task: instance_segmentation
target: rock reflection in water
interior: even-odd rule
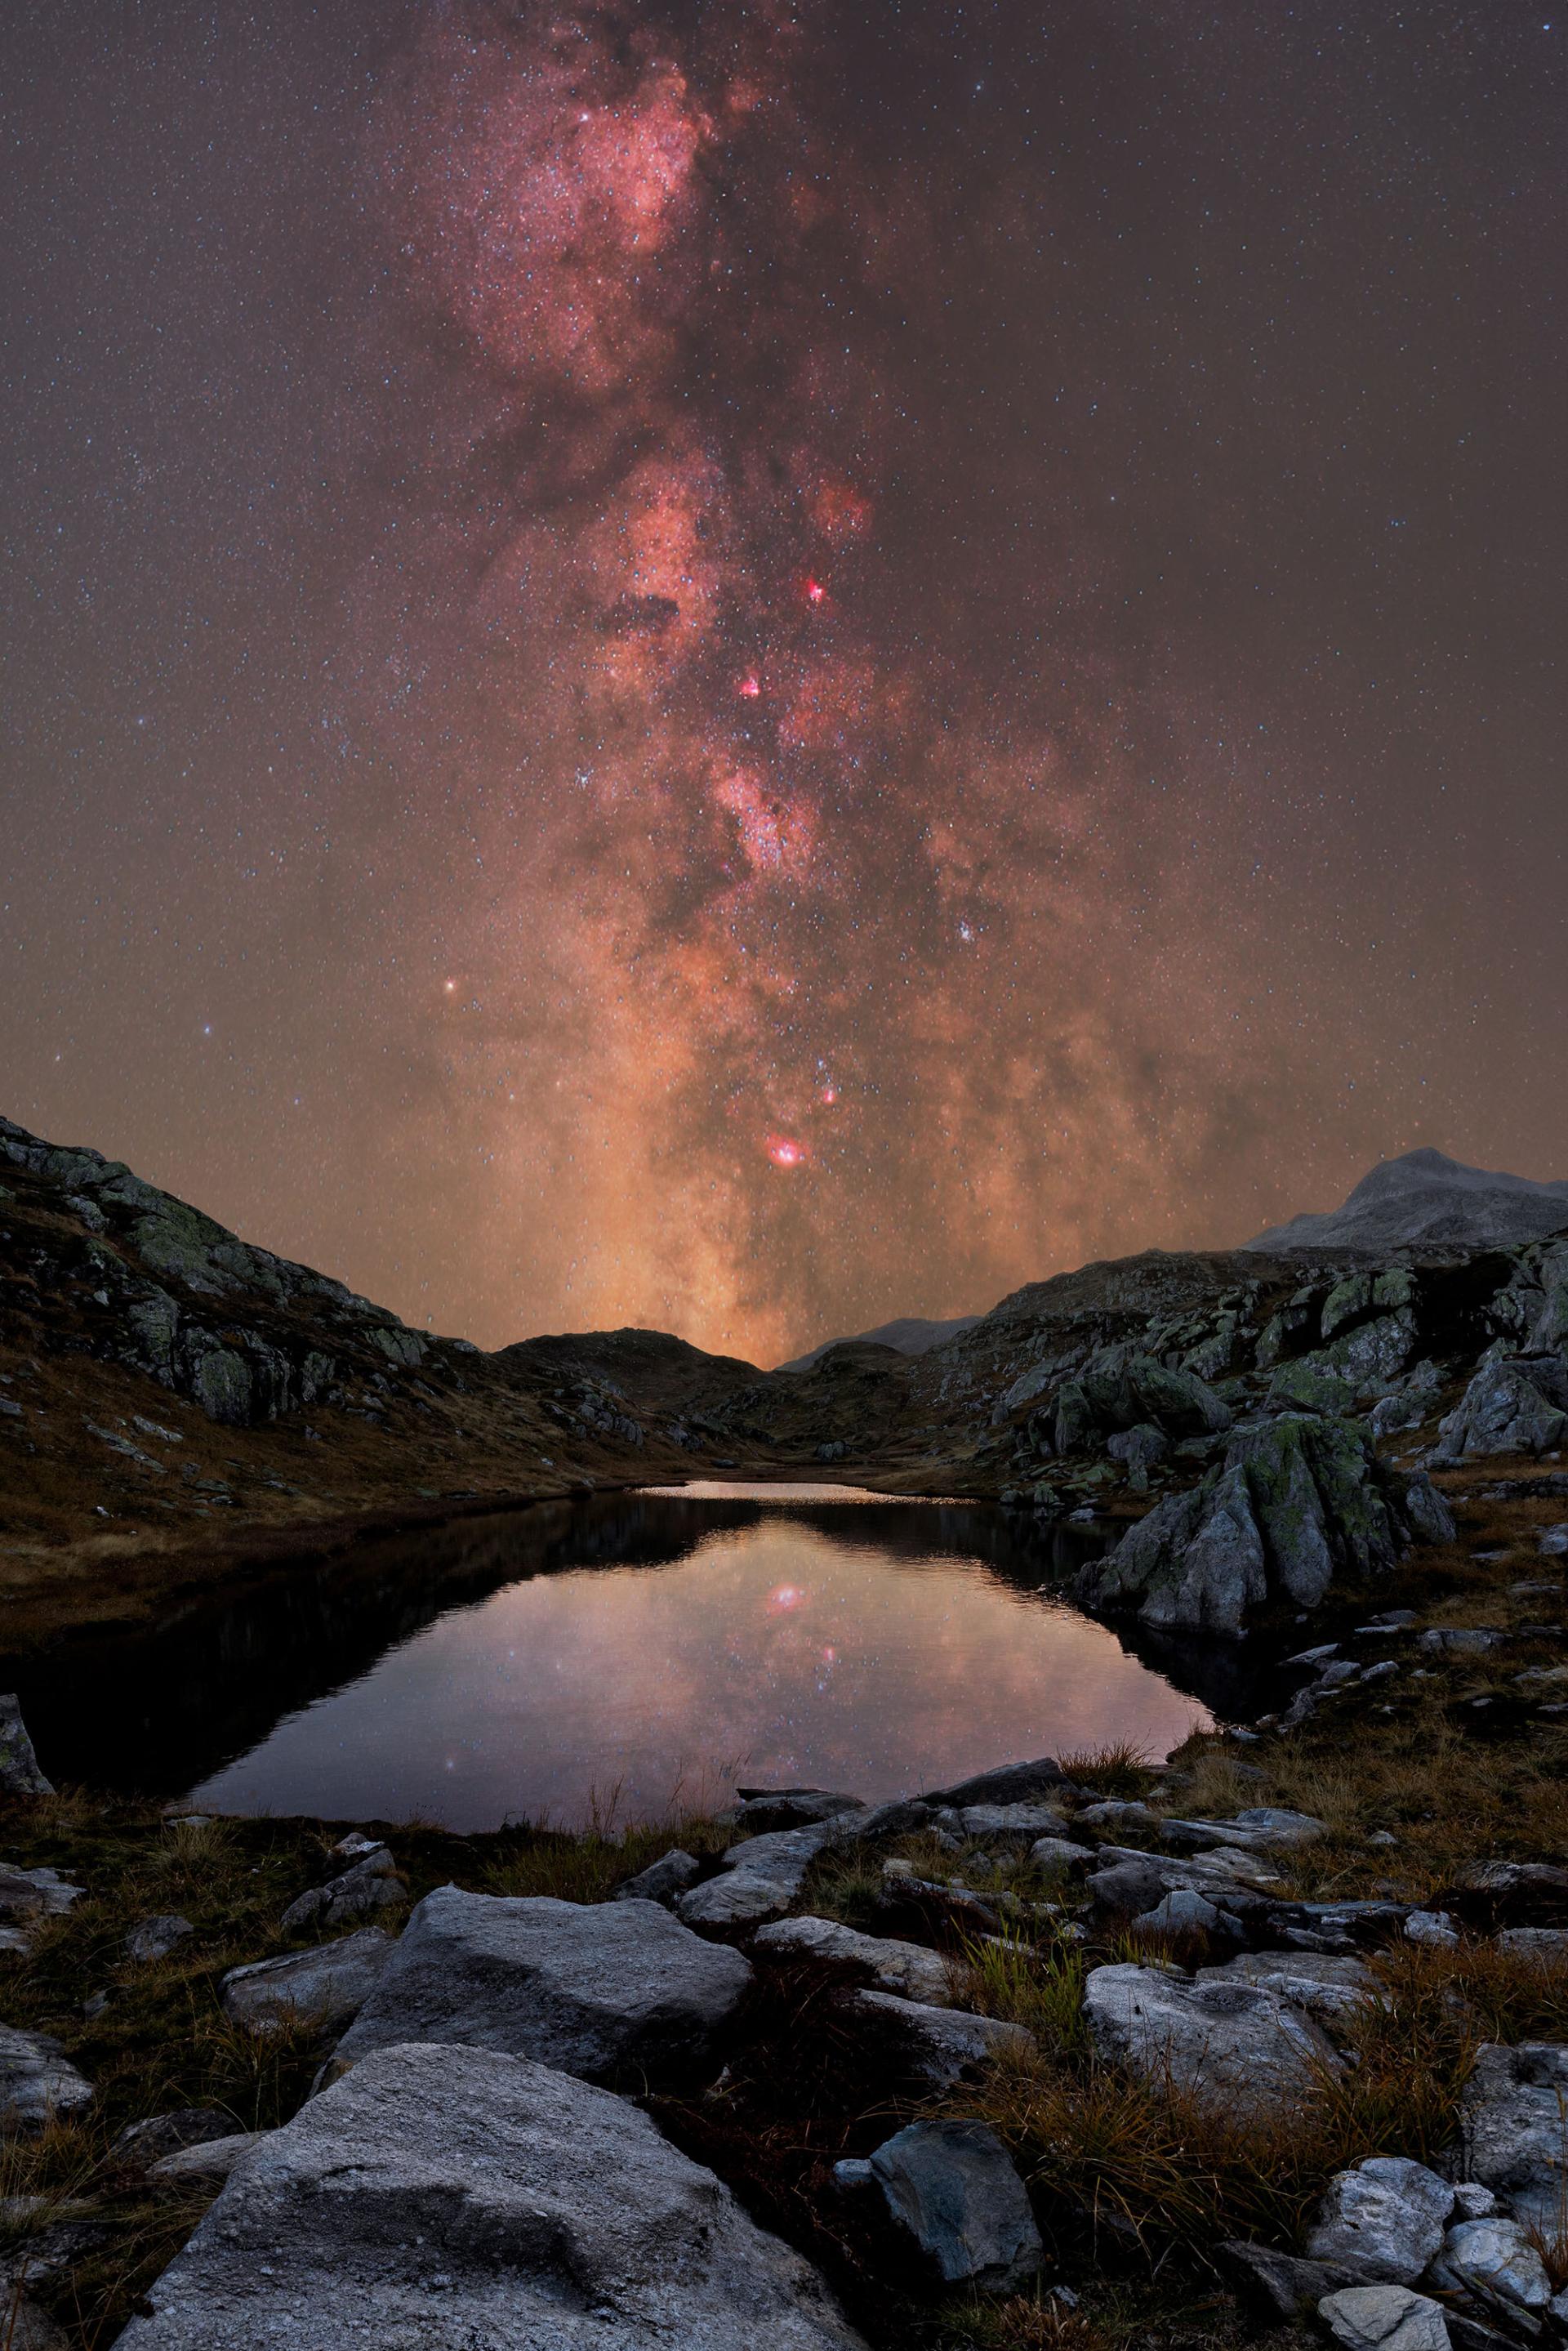
[[[46,1767],[56,1777],[194,1795],[222,1809],[397,1819],[416,1813],[462,1829],[493,1826],[510,1813],[580,1823],[596,1797],[627,1817],[657,1814],[681,1796],[722,1799],[732,1776],[846,1786],[871,1797],[946,1780],[1010,1757],[1130,1738],[1162,1754],[1211,1703],[1229,1713],[1241,1693],[1206,1682],[1205,1659],[1129,1654],[1116,1635],[1036,1586],[1061,1579],[1102,1544],[1093,1530],[1023,1531],[984,1505],[859,1499],[829,1489],[753,1489],[594,1497],[385,1541],[327,1566],[298,1569],[153,1632],[15,1671]]]

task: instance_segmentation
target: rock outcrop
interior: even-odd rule
[[[1245,1424],[1232,1434],[1222,1460],[1192,1491],[1167,1498],[1123,1538],[1109,1557],[1085,1572],[1079,1590],[1091,1605],[1109,1611],[1134,1608],[1145,1623],[1166,1628],[1199,1628],[1233,1634],[1271,1600],[1308,1610],[1321,1604],[1336,1578],[1366,1581],[1394,1567],[1409,1540],[1410,1526],[1362,1427],[1341,1418],[1287,1414]],[[1419,1507],[1429,1518],[1431,1505],[1425,1487]]]
[[[1331,2043],[1312,2020],[1260,1986],[1238,1981],[1189,1982],[1157,1969],[1121,1963],[1092,1970],[1085,1985],[1085,2017],[1101,2053],[1160,2088],[1172,2087],[1239,2119],[1262,2119],[1307,2105],[1341,2065]]]

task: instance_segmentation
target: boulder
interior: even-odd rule
[[[268,1960],[246,1964],[228,1971],[222,1980],[221,1995],[224,2014],[256,2033],[265,2034],[284,2025],[314,2020],[325,2028],[344,2026],[355,2016],[383,1975],[395,1948],[393,1939],[378,1928],[366,1928],[337,1940]]]
[[[417,1907],[376,1984],[338,2047],[338,2058],[355,2063],[369,2050],[407,2041],[465,2044],[537,2059],[591,2080],[634,2071],[667,2077],[701,2068],[752,1981],[752,1967],[738,1951],[703,1940],[655,1903],[637,1901],[581,1906],[550,1897],[489,1897],[449,1886],[433,1891]]]
[[[1038,1838],[1030,1845],[1029,1859],[1034,1866],[1044,1871],[1070,1872],[1085,1867],[1095,1857],[1091,1849],[1057,1835],[1045,1835]]]
[[[1318,2306],[1320,2317],[1347,2351],[1449,2351],[1449,2338],[1443,2313],[1438,2304],[1403,2286],[1390,2283],[1349,2287],[1326,2295]]]
[[[397,1874],[391,1855],[384,1846],[377,1846],[332,1880],[302,1895],[286,1910],[280,1922],[285,1932],[296,1933],[309,1927],[332,1928],[408,1901],[407,1890]]]
[[[16,1694],[0,1694],[0,1794],[14,1796],[48,1795],[54,1792],[53,1786],[41,1771],[22,1717]]]
[[[847,2013],[879,2043],[889,2063],[909,2080],[928,2089],[946,2091],[981,2072],[987,2064],[1004,2055],[1027,2055],[1036,2047],[1033,2035],[1017,2024],[914,2001],[877,1991],[862,1991],[851,1996]]]
[[[125,1942],[126,1958],[134,1964],[144,1965],[161,1960],[195,1930],[189,1920],[176,1914],[161,1914],[143,1920],[128,1934]]]
[[[1338,2263],[1365,2279],[1410,2283],[1420,2277],[1439,2250],[1454,2203],[1453,2186],[1422,2165],[1406,2158],[1372,2158],[1332,2179],[1306,2241],[1306,2252],[1314,2260]]]
[[[674,1907],[680,1917],[689,1924],[719,1930],[753,1927],[778,1917],[798,1898],[813,1862],[831,1837],[836,1822],[765,1834],[738,1841],[722,1857],[719,1874],[678,1897]]]
[[[57,1871],[50,1867],[26,1869],[15,1865],[0,1863],[0,1917],[30,1921],[66,1915],[84,1889],[63,1879]]]
[[[1099,2053],[1159,2086],[1168,2085],[1242,2121],[1256,2120],[1308,2105],[1325,2078],[1343,2070],[1330,2042],[1311,2020],[1262,1988],[1238,1980],[1191,1981],[1153,1968],[1121,1964],[1098,1967],[1086,1978],[1084,2013]]]
[[[1006,1765],[980,1773],[946,1789],[927,1792],[919,1801],[929,1806],[948,1806],[961,1810],[971,1805],[1050,1802],[1074,1792],[1054,1758],[1044,1757],[1033,1761]]]
[[[716,2178],[670,2147],[637,2106],[566,2074],[493,2049],[426,2045],[381,2048],[312,2102],[239,2167],[187,2245],[149,2291],[151,2314],[131,2319],[119,2351],[235,2351],[239,2345],[333,2351],[358,2340],[404,2351],[618,2351],[652,2342],[701,2351],[865,2351],[818,2274],[794,2252],[755,2226]]]
[[[909,1941],[862,1934],[835,1920],[798,1916],[763,1927],[753,1939],[753,1951],[776,1959],[809,1960],[843,1971],[876,1988],[927,2005],[944,2006],[951,2004],[953,1990],[949,1964],[938,1952]]]
[[[1407,1479],[1401,1501],[1402,1513],[1415,1540],[1435,1545],[1454,1541],[1458,1529],[1449,1507],[1426,1470],[1418,1470]]]
[[[701,1865],[691,1855],[678,1848],[666,1853],[649,1866],[614,1889],[613,1900],[643,1899],[670,1904],[700,1876]]]
[[[1325,1834],[1325,1823],[1314,1816],[1275,1808],[1259,1807],[1239,1813],[1232,1821],[1221,1822],[1170,1817],[1159,1823],[1162,1842],[1181,1850],[1193,1851],[1203,1847],[1232,1845],[1240,1850],[1262,1853],[1312,1842]]]
[[[1461,2098],[1461,2122],[1466,2169],[1470,2178],[1490,2189],[1515,2219],[1555,2230],[1568,2193],[1568,2046],[1550,2043],[1490,2044],[1481,2047]]]
[[[868,1810],[862,1799],[849,1794],[813,1789],[795,1789],[741,1791],[740,1821],[748,1834],[817,1823],[852,1813]]]
[[[1498,1359],[1482,1364],[1470,1382],[1458,1407],[1439,1424],[1435,1458],[1451,1460],[1508,1453],[1539,1454],[1561,1448],[1568,1438],[1568,1364],[1561,1354]]]
[[[1519,2311],[1543,2312],[1552,2298],[1552,2286],[1539,2250],[1518,2221],[1499,2216],[1464,2220],[1449,2231],[1429,2272],[1428,2283],[1444,2291],[1464,2293],[1506,2317]]]
[[[54,2118],[69,2119],[90,2105],[95,2095],[90,2085],[65,2058],[58,2041],[0,2024],[0,2131],[27,2133],[44,2129]]]
[[[1044,2251],[1025,2188],[1002,2142],[993,2130],[980,2122],[939,2120],[913,2122],[876,2149],[866,2167],[888,2222],[914,2252],[920,2265],[943,2283],[1006,2294],[1023,2291],[1038,2274]]]

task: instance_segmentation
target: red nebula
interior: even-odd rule
[[[801,1587],[786,1583],[775,1588],[769,1597],[768,1609],[770,1614],[785,1613],[798,1606],[806,1595]]]
[[[835,1085],[828,1083],[823,1085],[819,1092],[819,1100],[824,1105],[830,1106],[836,1103],[838,1098],[837,1089]]]
[[[814,604],[819,604],[824,601],[826,590],[822,583],[814,578],[808,580],[805,585],[805,594],[808,601]]]
[[[808,1147],[804,1142],[790,1136],[774,1134],[767,1138],[765,1148],[768,1156],[774,1165],[785,1169],[792,1169],[805,1164],[810,1155]]]
[[[760,682],[755,674],[748,674],[740,683],[738,691],[742,697],[751,699],[759,697],[761,693]]]

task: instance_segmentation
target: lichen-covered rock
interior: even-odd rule
[[[864,1991],[851,1996],[849,2012],[869,2037],[875,2037],[897,2070],[924,2089],[948,2091],[1002,2056],[1028,2054],[1035,2046],[1033,2036],[1019,2024],[907,1999],[877,1991]]]
[[[1106,1609],[1135,1608],[1145,1622],[1166,1628],[1203,1628],[1234,1635],[1266,1600],[1277,1598],[1300,1609],[1318,1606],[1338,1574],[1363,1579],[1391,1568],[1405,1547],[1406,1529],[1364,1429],[1344,1419],[1295,1413],[1244,1423],[1232,1433],[1222,1462],[1191,1493],[1168,1498],[1125,1536],[1113,1552],[1084,1572],[1078,1589],[1090,1604]]]
[[[702,2351],[865,2351],[820,2277],[798,2254],[755,2226],[716,2177],[673,2148],[633,2104],[545,2066],[488,2049],[421,2045],[379,2050],[247,2154],[190,2241],[150,2290],[151,2314],[131,2319],[119,2351],[337,2350],[359,2341],[403,2351],[610,2351],[652,2343]]]
[[[813,1862],[841,1824],[837,1820],[752,1836],[734,1844],[722,1857],[719,1874],[676,1898],[677,1915],[690,1926],[722,1930],[759,1925],[781,1917],[798,1896]]]
[[[280,1923],[286,1932],[296,1933],[308,1927],[333,1928],[407,1902],[407,1890],[397,1875],[395,1863],[387,1848],[377,1845],[332,1880],[300,1896],[284,1913]]]
[[[1544,2312],[1552,2298],[1552,2286],[1540,2252],[1521,2222],[1504,2217],[1491,2216],[1463,2220],[1449,2231],[1428,2273],[1428,2283],[1444,2291],[1463,2293],[1505,2317],[1519,2312]]]

